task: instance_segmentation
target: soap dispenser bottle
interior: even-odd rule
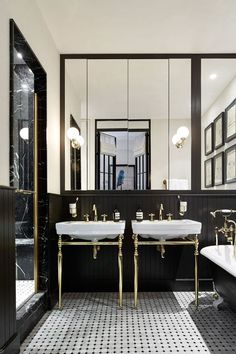
[[[140,207],[139,207],[136,212],[136,221],[140,222],[143,221],[143,212]]]
[[[120,220],[120,213],[116,207],[113,212],[113,221],[115,222],[119,222]]]

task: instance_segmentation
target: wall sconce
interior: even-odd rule
[[[80,134],[78,129],[74,127],[72,127],[67,130],[67,136],[71,141],[71,146],[76,149],[80,149],[80,148],[84,143],[84,139]]]
[[[24,140],[27,141],[29,140],[29,128],[27,127],[23,127],[25,128],[22,128],[19,132],[20,137]]]
[[[187,127],[183,126],[179,128],[178,128],[177,132],[172,138],[172,143],[178,148],[183,148],[184,143],[186,139],[189,135],[189,129]]]

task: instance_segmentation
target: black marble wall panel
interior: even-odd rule
[[[37,150],[38,154],[38,251],[39,256],[38,260],[39,268],[39,290],[46,290],[48,285],[48,252],[48,209],[47,186],[47,151],[46,138],[47,116],[47,78],[46,73],[21,32],[13,20],[10,20],[10,57],[11,61],[10,80],[10,111],[11,127],[14,127],[14,119],[23,116],[26,108],[31,111],[29,126],[29,133],[34,125],[35,119],[33,109],[34,92],[37,96],[38,107],[37,114],[37,136],[38,146]],[[17,246],[17,251],[20,256],[19,263],[26,269],[32,266],[33,252],[33,248],[31,244],[27,245],[32,238],[33,234],[32,222],[33,212],[33,198],[25,200],[23,195],[17,199],[17,221],[16,228],[19,232],[17,238],[22,237],[22,244]],[[16,161],[14,152],[16,148],[15,142],[19,137],[14,136],[14,129],[11,129],[10,139],[11,145],[11,154],[10,158],[11,162],[11,185],[17,188],[21,188],[34,190],[33,179],[33,164],[32,142],[29,138],[28,147],[31,146],[31,152],[29,152],[30,163],[29,174],[25,170],[28,165],[21,168],[23,171],[23,183],[19,184],[17,179],[13,172]],[[19,105],[19,91],[18,94],[16,88],[17,83],[14,82],[16,75],[19,80],[28,85],[28,96],[30,97],[28,102],[22,101],[24,94],[21,84],[21,105]],[[31,210],[31,215],[26,220],[24,211],[28,208]],[[17,59],[16,53],[22,54],[22,59]],[[27,277],[32,277],[32,267],[31,272]],[[27,225],[22,223],[27,220]],[[18,244],[21,241],[17,240]]]
[[[178,195],[173,193],[159,193],[151,190],[150,193],[126,192],[122,193],[110,192],[87,192],[70,195],[62,195],[61,200],[61,207],[60,220],[72,220],[69,211],[69,203],[74,202],[76,197],[79,196],[78,213],[77,221],[83,219],[83,214],[88,213],[92,216],[92,204],[96,204],[100,220],[101,214],[106,213],[111,220],[113,210],[116,206],[121,214],[121,218],[127,220],[123,250],[124,266],[124,291],[133,291],[133,248],[131,220],[135,218],[135,211],[140,205],[144,213],[144,218],[148,218],[149,212],[154,212],[157,218],[160,203],[164,204],[164,214],[172,213],[175,218],[180,218],[178,211]],[[110,247],[101,247],[97,260],[92,260],[92,247],[67,247],[63,248],[63,291],[97,291],[101,290],[114,291],[118,290],[117,249]],[[193,289],[194,267],[193,247],[187,246],[167,247],[165,259],[161,259],[160,255],[154,247],[140,246],[139,253],[139,290],[144,291],[155,291],[173,289]],[[181,195],[181,199],[188,202],[188,210],[184,217],[202,222],[202,233],[200,237],[200,248],[215,242],[214,235],[214,224],[209,212],[217,208],[235,208],[235,195],[214,195],[204,193],[200,194],[188,194],[186,192]],[[208,260],[199,255],[199,268],[202,290],[209,279],[213,277]],[[55,278],[56,285],[56,243],[54,243],[52,264],[54,264],[54,275],[49,275]],[[50,222],[52,232],[55,238],[54,222]],[[220,226],[221,221],[217,220]]]
[[[11,347],[8,352],[13,354],[17,352],[15,346],[16,336],[16,310],[15,287],[15,209],[15,191],[7,187],[0,187],[0,352],[7,352],[7,347]],[[19,349],[19,342],[18,347]]]

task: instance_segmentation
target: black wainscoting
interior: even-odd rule
[[[68,204],[75,201],[76,196],[79,196],[79,210],[77,220],[83,219],[83,214],[88,213],[92,216],[92,206],[94,202],[97,206],[99,217],[104,213],[108,214],[111,220],[113,210],[116,206],[121,214],[121,218],[126,220],[125,238],[123,247],[124,269],[124,291],[133,291],[133,246],[131,225],[130,220],[134,219],[136,210],[140,205],[144,213],[144,218],[148,218],[149,212],[155,212],[157,216],[160,203],[164,204],[164,213],[172,213],[175,218],[179,218],[177,193],[163,193],[155,191],[141,192],[123,192],[82,192],[71,195],[62,195],[61,198],[50,195],[51,212],[50,229],[50,238],[55,240],[56,236],[55,232],[54,221],[72,220],[69,211]],[[63,291],[118,291],[117,249],[111,247],[101,247],[97,260],[92,259],[92,248],[88,247],[67,247],[63,248]],[[155,247],[139,247],[139,291],[182,290],[191,290],[194,286],[194,266],[193,247],[188,246],[166,247],[166,258],[162,260]],[[213,194],[191,194],[186,192],[181,194],[181,199],[188,201],[188,210],[184,217],[203,222],[202,234],[199,239],[201,248],[207,245],[214,244],[214,224],[209,212],[218,208],[235,208],[235,195]],[[199,256],[200,289],[209,288],[211,284],[212,272],[208,261],[205,257]],[[55,286],[57,279],[57,271],[55,266],[57,261],[56,254],[56,242],[51,240],[52,253],[50,261],[53,272],[50,276]],[[55,217],[53,217],[55,207]]]
[[[18,352],[19,348],[19,338],[16,333],[16,309],[15,286],[15,193],[14,189],[6,187],[0,187],[0,353],[9,353],[13,354]]]

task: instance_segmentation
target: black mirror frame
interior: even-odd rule
[[[186,53],[178,54],[158,54],[152,53],[150,54],[61,54],[60,57],[60,163],[60,172],[61,194],[65,194],[68,195],[78,193],[82,194],[91,193],[102,194],[107,192],[103,191],[71,191],[65,190],[65,155],[64,150],[65,146],[64,137],[64,123],[65,101],[65,60],[68,59],[191,59],[191,190],[182,191],[159,190],[155,190],[157,192],[170,194],[174,194],[178,193],[182,194],[197,193],[201,192],[201,59],[215,59],[213,58],[223,59],[236,58],[236,53],[232,54],[225,54],[221,53],[217,54],[190,54]],[[153,193],[154,190],[145,190],[143,191],[132,191],[132,193],[147,194]],[[109,193],[127,193],[127,191],[109,191]],[[211,193],[219,193],[220,191],[211,191]],[[226,195],[228,191],[223,191]]]

